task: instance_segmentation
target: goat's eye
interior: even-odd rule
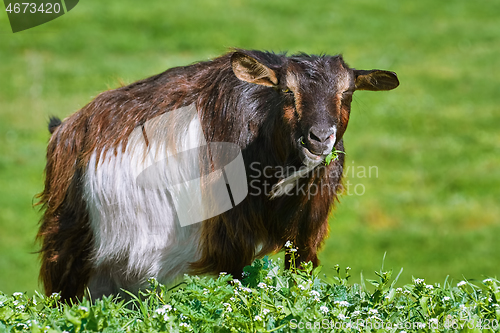
[[[284,93],[289,94],[293,94],[293,92],[288,88],[283,88],[280,90]]]

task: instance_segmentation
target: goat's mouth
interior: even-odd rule
[[[316,153],[311,151],[305,144],[303,140],[303,137],[302,137],[298,139],[298,148],[300,157],[302,161],[306,166],[310,166],[319,164],[321,161],[325,159],[328,154],[322,154],[324,153],[318,154]]]

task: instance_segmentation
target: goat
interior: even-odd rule
[[[349,67],[341,56],[291,55],[237,49],[212,60],[170,69],[158,75],[100,94],[86,106],[63,121],[51,119],[49,127],[52,134],[48,145],[44,190],[39,196],[44,212],[37,237],[42,242],[40,278],[47,294],[60,291],[62,301],[82,297],[87,286],[93,297],[119,293],[121,288],[133,291],[143,288],[151,276],[166,284],[185,273],[208,274],[224,271],[240,278],[244,266],[257,257],[281,250],[289,239],[298,249],[299,261],[319,265],[317,253],[328,232],[328,217],[341,188],[344,159],[342,154],[328,165],[322,163],[333,150],[344,152],[343,137],[349,119],[352,96],[355,90],[391,90],[399,85],[396,73],[382,70],[357,70]],[[239,146],[244,163],[244,181],[252,184],[252,190],[232,208],[197,223],[181,226],[171,193],[161,186],[150,188],[138,184],[139,173],[147,168],[145,152],[154,147],[156,159],[169,157],[177,144],[193,147],[206,143],[224,142]],[[176,110],[181,114],[195,115],[182,120],[161,118]],[[275,173],[290,167],[300,171]],[[310,192],[311,186],[320,186],[321,191]]]

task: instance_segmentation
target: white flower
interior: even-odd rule
[[[261,282],[257,285],[259,288],[266,289],[267,287],[267,285],[265,283]]]
[[[465,281],[460,281],[457,285],[457,287],[461,287],[467,284],[466,283]]]
[[[23,311],[25,308],[23,305],[20,305],[15,308],[18,310]]]
[[[223,303],[224,304],[222,305],[226,307],[226,311],[228,312],[232,312],[232,309],[231,304],[227,303]]]
[[[351,304],[349,302],[345,301],[335,301],[334,303],[341,307],[347,307]]]
[[[159,314],[164,314],[172,309],[171,305],[167,304],[163,306],[162,307],[155,310],[156,313]]]
[[[263,309],[262,310],[263,315],[267,315],[270,311],[271,310],[265,308]]]
[[[396,292],[402,293],[400,292],[403,292],[402,288],[398,288],[397,287]]]
[[[240,288],[244,291],[249,293],[253,292],[251,291],[253,290],[247,287],[242,287],[244,288]]]
[[[223,276],[227,275],[227,272],[220,272],[219,276]]]
[[[292,248],[291,250],[290,248],[290,252],[297,252],[297,249],[296,248]]]
[[[262,321],[262,318],[258,315],[257,314],[254,318],[254,321]]]
[[[424,283],[424,279],[420,279],[418,278],[414,280],[415,285],[416,284],[420,284]]]
[[[316,290],[311,290],[310,293],[311,296],[319,296],[320,295],[319,292],[315,291]]]
[[[165,321],[168,321],[169,320],[169,316],[166,314],[164,314],[164,317],[163,317]]]
[[[81,310],[87,312],[90,310],[88,308],[83,306],[79,306],[79,310]]]
[[[438,325],[438,318],[431,318],[429,321],[431,324],[435,326],[436,325]]]
[[[329,311],[328,307],[324,306],[321,306],[320,309],[320,311],[324,313],[325,314],[329,312]]]
[[[340,313],[337,317],[339,318],[337,319],[344,320],[348,319],[349,318],[344,315],[345,314]]]
[[[185,328],[189,327],[189,324],[185,323],[180,323],[179,325],[183,327],[187,327]]]
[[[203,290],[203,294],[205,295],[209,293],[209,290],[205,288]]]
[[[284,308],[282,305],[279,305],[275,307],[281,311],[285,309]]]
[[[426,285],[426,288],[430,290],[433,290],[434,288],[434,286],[432,285]]]
[[[352,269],[348,266],[347,268],[346,266],[346,271],[350,270]]]
[[[314,301],[319,302],[320,300],[321,299],[317,296],[314,296],[313,300],[314,298]]]
[[[368,312],[368,314],[374,315],[378,314],[378,310],[374,309],[370,309]]]
[[[352,316],[358,316],[362,313],[361,312],[357,310],[353,312],[352,311]]]
[[[307,288],[302,285],[298,285],[298,288],[302,290],[305,290]]]
[[[292,247],[292,242],[288,241],[285,243],[285,247],[289,248]]]
[[[443,301],[449,301],[451,298],[447,296],[445,296],[444,298],[443,296]]]
[[[408,290],[404,290],[404,292],[403,293],[407,295],[410,295],[412,293]]]
[[[236,279],[233,279],[233,283],[238,284],[236,285],[241,286],[241,284],[240,280]]]
[[[12,294],[14,295],[12,296],[17,297],[21,296],[24,294],[21,292],[16,292]]]
[[[460,304],[460,306],[459,306],[461,311],[466,311],[467,309],[467,308],[464,304]]]
[[[483,282],[483,283],[487,284],[488,283],[492,283],[493,282],[491,278],[486,278],[488,279],[484,279]]]

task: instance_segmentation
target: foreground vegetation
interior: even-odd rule
[[[48,297],[38,294],[32,297],[19,292],[9,296],[0,294],[0,333],[25,331],[36,332],[251,332],[377,331],[386,332],[419,331],[423,332],[460,331],[497,331],[500,326],[500,282],[494,278],[481,281],[461,281],[454,285],[446,280],[443,285],[427,284],[424,279],[413,278],[413,283],[400,287],[395,287],[399,275],[392,280],[392,271],[378,270],[376,280],[365,280],[372,285],[371,291],[365,284],[349,284],[350,268],[341,269],[336,265],[336,276],[320,278],[321,267],[313,269],[311,262],[298,270],[295,265],[295,250],[290,243],[291,269],[284,270],[279,262],[266,257],[246,267],[242,281],[222,272],[218,278],[191,276],[185,276],[184,282],[170,289],[151,279],[150,288],[138,295],[128,294],[129,302],[111,297],[92,302],[87,299],[72,305],[60,304],[58,293]]]
[[[352,267],[350,283],[361,283],[360,272],[372,272],[380,268],[380,258],[387,252],[386,266],[405,269],[398,282],[402,284],[412,283],[412,275],[426,278],[427,283],[443,282],[448,274],[456,280],[475,278],[481,281],[490,276],[499,276],[500,194],[500,75],[494,74],[500,67],[499,0],[408,1],[332,0],[244,1],[209,0],[165,1],[108,0],[104,1],[82,1],[67,15],[33,29],[12,35],[5,12],[0,14],[0,290],[9,294],[21,290],[31,295],[38,289],[37,278],[39,267],[34,240],[40,215],[32,206],[34,195],[42,190],[46,145],[48,140],[47,121],[50,115],[65,117],[82,107],[100,92],[158,73],[169,68],[215,57],[234,47],[280,51],[335,54],[342,53],[348,64],[359,69],[381,68],[397,71],[402,85],[389,93],[355,92],[346,141],[346,180],[351,182],[350,193],[343,196],[330,221],[331,233],[320,255],[326,275],[336,274],[334,264]],[[362,170],[375,165],[377,172],[362,174]]]

